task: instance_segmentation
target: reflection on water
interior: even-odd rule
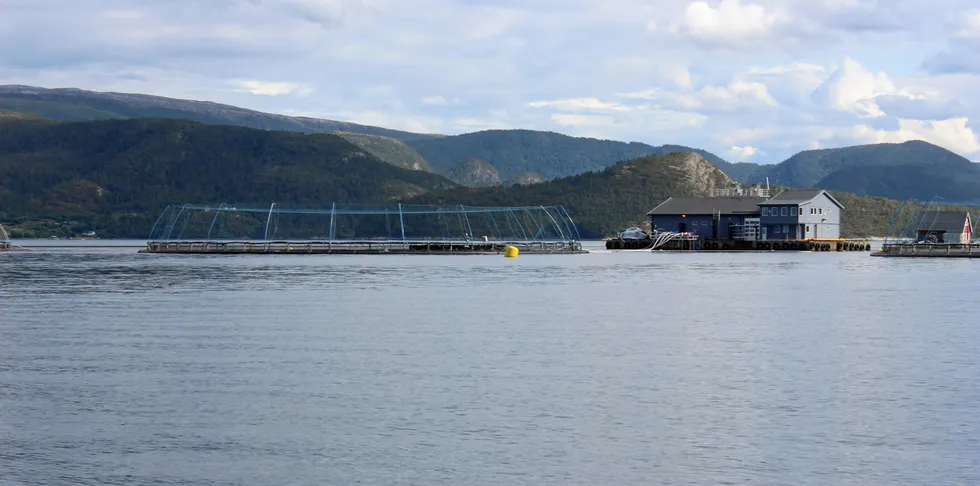
[[[980,333],[972,315],[975,261],[897,261],[852,254],[705,255],[597,252],[589,255],[523,256],[515,260],[492,256],[212,256],[140,255],[128,249],[42,250],[0,254],[0,477],[15,484],[812,484],[977,484],[980,480]]]

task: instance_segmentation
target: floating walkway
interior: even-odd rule
[[[154,225],[143,253],[202,254],[435,254],[448,255],[471,254],[505,254],[507,246],[516,247],[522,254],[569,254],[588,253],[582,247],[578,231],[566,210],[560,206],[494,207],[398,205],[389,206],[333,205],[329,209],[317,210],[282,208],[273,204],[268,208],[244,208],[226,204],[215,206],[179,205],[167,207]]]
[[[872,253],[872,256],[879,257],[929,258],[980,258],[980,243],[962,244],[937,244],[915,243],[891,243],[883,245],[879,251]]]
[[[516,247],[521,254],[566,254],[587,253],[578,242],[571,243],[558,241],[550,242],[468,242],[454,241],[426,241],[412,242],[376,240],[374,241],[276,241],[262,242],[240,241],[217,242],[213,241],[149,242],[141,253],[225,254],[399,254],[434,254],[451,255],[474,254],[505,254],[508,246]]]

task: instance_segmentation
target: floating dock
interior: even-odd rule
[[[980,258],[980,244],[976,243],[966,244],[940,244],[918,243],[889,243],[883,245],[879,251],[872,253],[872,256],[879,257],[927,258]]]

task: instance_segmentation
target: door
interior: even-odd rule
[[[818,224],[814,224],[813,227],[813,238],[818,238],[818,229],[819,225]]]

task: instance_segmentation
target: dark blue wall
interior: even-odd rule
[[[710,238],[714,237],[724,239],[730,238],[729,224],[739,225],[744,224],[745,216],[721,216],[718,231],[716,237],[713,228],[713,217],[710,215],[688,215],[685,217],[678,215],[654,215],[650,217],[651,219],[651,227],[663,231],[668,231],[675,232],[679,231],[679,223],[683,222],[687,225],[686,232],[696,233],[702,238]]]

